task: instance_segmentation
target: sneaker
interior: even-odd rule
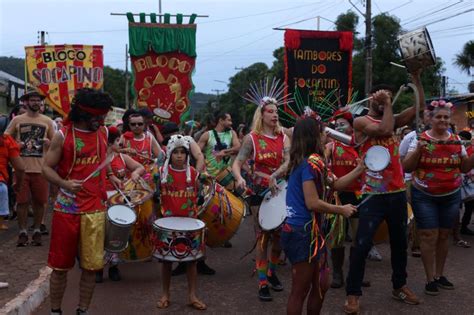
[[[41,224],[40,227],[40,231],[42,235],[49,235],[49,231],[46,226],[45,224]]]
[[[108,278],[113,281],[120,281],[121,279],[120,271],[119,270],[117,266],[113,266],[109,268],[108,273]]]
[[[397,289],[392,291],[392,297],[397,300],[403,301],[404,303],[412,305],[416,305],[420,304],[420,301],[413,291],[412,292],[406,285],[399,289]]]
[[[380,253],[378,251],[374,245],[369,252],[367,258],[372,261],[382,261],[382,257]]]
[[[185,262],[179,262],[177,267],[173,270],[172,271],[171,275],[174,276],[176,276],[181,275],[186,273],[187,265]]]
[[[267,276],[267,279],[271,286],[273,290],[279,292],[279,291],[283,291],[283,286],[275,273],[270,276]]]
[[[95,283],[103,283],[103,270],[99,270],[101,271],[97,271],[95,274]]]
[[[454,289],[454,284],[449,281],[448,281],[446,277],[442,276],[441,275],[438,279],[434,279],[434,281],[438,287],[443,288],[441,289],[452,290]]]
[[[0,289],[4,288],[8,288],[9,284],[6,282],[0,282]]]
[[[258,296],[261,301],[272,301],[272,297],[270,293],[270,291],[268,285],[265,285],[261,287],[258,292]]]
[[[54,309],[54,310],[52,309],[50,313],[52,315],[62,315],[63,313],[61,309]]]
[[[223,247],[226,248],[232,248],[232,243],[230,241],[226,241],[225,243],[224,241]]]
[[[360,310],[359,300],[359,296],[349,295],[348,295],[345,302],[344,307],[344,312],[347,314],[359,314]]]
[[[42,241],[41,232],[37,231],[33,234],[32,241],[32,245],[35,246],[40,246],[42,245]]]
[[[21,234],[20,232],[17,243],[17,247],[24,247],[28,245],[28,237],[27,233],[23,232]]]
[[[197,264],[197,271],[199,274],[208,275],[213,275],[217,272],[215,270],[211,268],[206,264],[204,260],[199,260]]]
[[[77,308],[76,311],[76,315],[87,315],[88,313],[88,311],[87,310],[83,310],[79,308]]]
[[[436,281],[430,281],[425,285],[425,289],[424,290],[425,294],[435,296],[439,294],[438,285],[437,285]]]

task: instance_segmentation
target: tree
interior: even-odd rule
[[[464,44],[463,51],[456,55],[454,63],[462,72],[466,72],[469,75],[471,75],[471,71],[474,67],[474,40],[471,40]],[[471,81],[468,86],[469,92],[474,93],[474,80],[471,80]]]
[[[285,52],[284,47],[276,48],[273,52],[273,57],[277,60],[274,60],[272,66],[269,71],[269,75],[276,78],[280,79],[281,82],[284,82],[285,77],[284,62],[284,56]]]
[[[356,30],[359,22],[359,17],[356,13],[350,10],[345,13],[339,14],[336,19],[335,26],[335,31],[351,31],[354,35],[354,51],[359,51],[363,49],[363,41],[356,36],[359,34]]]

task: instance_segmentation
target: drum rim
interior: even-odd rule
[[[125,205],[119,204],[115,204],[117,205],[113,205],[107,209],[106,213],[107,221],[116,226],[123,227],[128,227],[132,225],[134,225],[138,218],[138,216],[135,211],[131,208]],[[133,221],[129,223],[119,223],[113,220],[109,215],[109,210],[113,208],[114,207],[123,207],[130,210],[134,217]]]
[[[159,218],[153,221],[153,222],[152,226],[157,228],[161,230],[170,231],[188,232],[192,232],[204,230],[206,227],[206,226],[205,222],[199,219],[195,218],[185,217],[181,217],[171,216],[169,217]],[[185,230],[171,229],[167,227],[163,227],[157,224],[157,221],[165,219],[169,219],[170,218],[176,218],[180,220],[183,219],[189,219],[196,220],[202,223],[203,225],[203,227],[192,229]]]
[[[265,231],[271,231],[279,228],[284,222],[286,217],[287,217],[286,209],[286,207],[284,211],[282,211],[282,214],[286,214],[285,217],[281,223],[277,226],[273,228],[269,229],[262,227],[261,223],[260,222],[261,209],[262,203],[259,208],[258,215],[258,223],[261,229]],[[278,187],[283,186],[284,189],[287,190],[287,186],[288,184],[286,180],[282,180],[278,185]],[[267,200],[267,196],[271,194],[271,191],[270,191],[266,193],[264,197],[264,200]],[[286,196],[285,198],[285,203],[286,201]]]
[[[375,172],[379,172],[387,168],[387,167],[390,163],[390,154],[389,150],[385,147],[380,145],[374,145],[367,150],[365,157],[364,162],[369,170]],[[386,157],[388,157],[386,162],[383,168],[379,169],[370,169],[367,164],[367,159],[369,156],[369,151],[378,149],[380,148],[384,149],[380,151],[384,152]]]

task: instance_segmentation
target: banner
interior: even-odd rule
[[[303,100],[320,103],[327,100],[327,96],[333,96],[338,98],[337,102],[342,106],[346,105],[351,96],[352,92],[351,80],[352,76],[352,59],[353,37],[352,32],[312,31],[290,30],[286,30],[284,38],[285,42],[285,53],[284,57],[285,71],[285,82],[287,86],[287,94],[295,95],[295,89],[298,89],[299,94]]]
[[[129,22],[129,33],[130,51],[133,74],[133,92],[137,107],[148,107],[153,113],[153,120],[161,125],[169,120],[178,124],[185,120],[190,107],[190,96],[193,91],[192,74],[194,69],[196,56],[196,26],[194,22],[196,15],[192,15],[188,24],[182,24],[182,14],[177,14],[177,24],[170,24],[170,14],[165,14],[163,24],[156,23],[156,15],[150,14],[151,23],[146,23],[144,13],[140,17],[140,23],[134,23],[133,14],[127,14]]]
[[[25,64],[26,62],[27,81],[36,88],[38,92],[45,96],[48,103],[54,110],[65,116],[69,113],[71,102],[77,90],[86,87],[97,89],[103,88],[103,57],[102,46],[78,45],[48,45],[46,46],[31,46],[25,47],[26,57]]]

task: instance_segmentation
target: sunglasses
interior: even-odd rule
[[[130,123],[130,126],[134,127],[137,126],[142,126],[145,124],[143,123]]]

